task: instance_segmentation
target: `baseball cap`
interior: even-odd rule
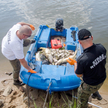
[[[78,33],[78,39],[81,40],[85,40],[91,37],[92,35],[90,31],[86,29],[81,29]]]

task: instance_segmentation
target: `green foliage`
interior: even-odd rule
[[[57,107],[57,108],[76,108],[77,107],[77,99],[73,97],[76,97],[75,91],[74,90],[72,90],[72,96],[70,100],[69,97],[66,95],[66,93],[64,92],[64,95],[61,95],[61,97],[63,99],[64,102],[61,107],[59,102],[58,102],[56,107],[54,107],[54,105],[53,105],[54,103],[53,104],[54,94],[52,94],[50,99],[47,108],[56,108]],[[33,99],[34,106],[35,108],[39,108],[37,107],[35,102],[34,99]],[[43,101],[45,101],[43,97],[41,97]],[[65,96],[65,98],[63,96]],[[32,97],[33,98],[33,97]]]
[[[64,50],[66,48],[64,47],[60,48],[58,49],[60,50]]]
[[[66,97],[66,98],[68,101],[65,100],[61,94],[61,96],[66,106],[66,108],[76,108],[77,106],[77,100],[73,97],[75,96],[75,92],[76,91],[72,90],[72,101],[70,101],[68,97],[65,93],[64,91],[64,93]]]
[[[47,108],[52,108],[53,106],[52,105],[53,95],[52,95],[49,103],[49,107]]]
[[[35,108],[37,108],[36,104],[34,100],[33,95],[32,97],[34,105]]]

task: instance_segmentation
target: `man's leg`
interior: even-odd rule
[[[102,100],[102,98],[98,91],[96,91],[96,92],[92,94],[92,98],[97,98],[98,100]]]
[[[13,80],[19,80],[19,76],[20,68],[21,68],[20,61],[17,59],[13,60],[10,60],[10,62],[13,68]]]
[[[88,104],[88,100],[91,94],[91,93],[95,93],[102,85],[104,83],[98,84],[100,85],[92,86],[87,84],[83,82],[82,83],[79,88],[78,91],[78,95],[77,108],[87,108]]]
[[[25,84],[20,81],[19,80],[19,76],[21,65],[19,60],[17,59],[14,60],[10,60],[10,62],[13,68],[13,80],[14,80],[13,84],[16,85],[20,85],[20,86]]]

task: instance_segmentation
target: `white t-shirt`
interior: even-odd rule
[[[7,59],[12,60],[19,59],[23,59],[24,58],[23,47],[23,38],[21,41],[16,34],[16,31],[20,29],[19,28],[22,26],[19,24],[17,24],[15,25],[11,28],[3,39],[2,42],[2,46],[1,44],[2,48],[1,49],[3,54]]]

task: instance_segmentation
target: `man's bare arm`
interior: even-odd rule
[[[25,59],[24,57],[23,59],[19,59],[20,63],[28,70],[32,69],[28,66],[26,59],[25,61]]]
[[[23,25],[27,25],[30,26],[30,24],[23,22],[18,22],[19,25],[20,23],[23,27]]]
[[[74,66],[74,71],[76,71],[77,67],[77,63],[75,63]],[[82,74],[78,74],[74,73],[78,76],[76,77],[82,77],[84,75]]]

